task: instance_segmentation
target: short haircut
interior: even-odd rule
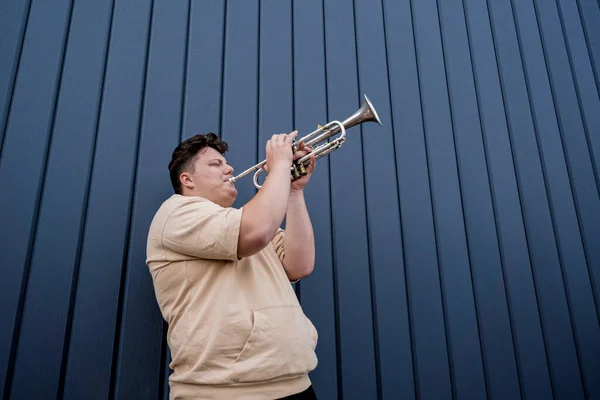
[[[180,143],[173,151],[171,160],[168,167],[169,169],[171,182],[175,193],[182,194],[182,185],[179,176],[184,172],[193,172],[195,160],[200,151],[205,148],[210,147],[216,150],[223,156],[228,150],[228,144],[220,139],[216,134],[212,133],[206,134],[197,134]]]

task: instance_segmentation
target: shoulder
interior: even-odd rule
[[[213,202],[201,197],[196,197],[175,195],[165,202],[161,208],[162,219],[163,234],[169,233],[186,234],[207,229],[214,233],[216,229],[228,228],[232,225],[238,225],[241,221],[242,210],[231,207],[223,207]]]
[[[151,221],[150,230],[162,230],[167,223],[173,219],[188,218],[193,215],[198,216],[204,214],[209,214],[218,210],[221,207],[205,199],[200,197],[183,196],[178,194],[173,194],[162,203],[157,210]]]
[[[238,210],[234,208],[225,208],[211,201],[201,197],[183,196],[184,195],[173,194],[171,197],[164,201],[157,212],[157,215],[162,214],[167,220],[175,216],[187,216],[190,212],[196,215],[203,214],[207,214],[231,210]]]

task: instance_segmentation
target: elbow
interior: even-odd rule
[[[306,278],[307,277],[313,272],[314,268],[314,262],[312,263],[301,270],[301,274],[302,278]]]
[[[303,265],[290,265],[284,262],[284,269],[286,270],[289,280],[293,282],[307,277],[313,272],[314,268],[314,263],[307,263]]]
[[[307,277],[313,272],[313,268],[307,268],[303,270],[299,273],[299,275],[294,280],[303,279]]]

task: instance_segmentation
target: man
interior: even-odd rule
[[[162,314],[169,326],[167,337],[172,357],[170,381],[170,399],[236,399],[253,400],[289,398],[294,399],[316,399],[308,374],[318,365],[315,350],[318,335],[315,328],[300,307],[291,283],[309,275],[313,271],[315,256],[314,235],[305,202],[303,190],[315,167],[315,157],[311,157],[306,176],[292,182],[290,176],[292,161],[311,152],[301,144],[296,154],[292,154],[292,145],[297,132],[275,135],[266,143],[267,177],[263,186],[251,200],[239,209],[232,207],[238,192],[230,181],[233,171],[224,157],[229,146],[214,134],[196,135],[179,144],[174,151],[169,167],[171,180],[175,193],[161,205],[150,226],[147,247],[147,264],[152,275],[156,297]],[[286,230],[279,229],[285,217]]]

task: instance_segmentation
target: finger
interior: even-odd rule
[[[285,143],[287,140],[288,135],[283,133],[279,135],[278,136],[278,144],[281,145],[285,145]]]
[[[286,141],[291,145],[296,137],[299,131],[295,130],[288,135],[287,136]]]
[[[316,167],[316,160],[315,156],[311,154],[311,157],[310,162],[307,169],[309,173],[312,173]]]
[[[294,153],[294,158],[292,159],[296,160],[303,157],[307,155],[307,152],[303,151],[298,151]]]

